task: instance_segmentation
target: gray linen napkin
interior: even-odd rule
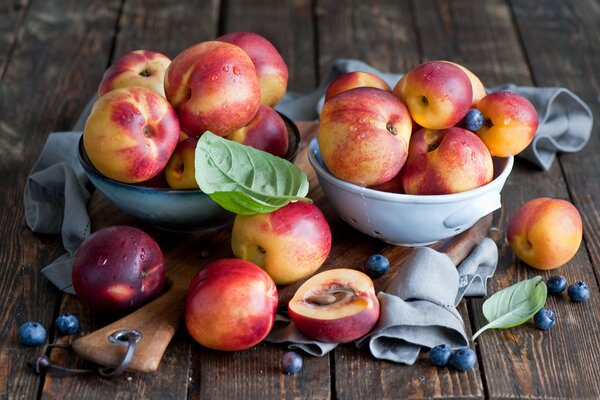
[[[72,132],[54,132],[50,134],[27,180],[24,195],[24,206],[26,221],[32,232],[51,234],[61,234],[63,246],[67,252],[42,269],[42,273],[59,289],[70,294],[75,294],[71,280],[71,273],[76,251],[79,246],[90,234],[91,229],[89,216],[87,212],[87,204],[94,190],[78,159],[77,152],[77,145],[87,118],[96,99],[94,95],[87,103]]]
[[[493,275],[498,258],[497,246],[492,239],[485,238],[457,268],[446,255],[426,247],[416,248],[385,290],[377,294],[380,304],[380,317],[378,323],[368,335],[356,341],[357,346],[367,346],[375,358],[411,365],[415,362],[422,347],[430,348],[440,344],[449,344],[453,349],[468,346],[468,338],[465,332],[462,319],[455,307],[464,295],[485,295],[487,279]],[[288,343],[288,347],[302,350],[314,356],[322,356],[335,348],[336,344],[318,342],[304,336],[289,319],[280,316],[275,326],[265,341],[277,343]]]
[[[490,88],[488,92],[506,90],[517,93],[528,99],[535,107],[539,116],[539,126],[533,141],[518,157],[525,159],[545,170],[549,169],[556,156],[557,152],[575,152],[581,150],[589,140],[593,123],[593,114],[587,105],[578,97],[568,89],[557,87],[525,87],[508,84],[500,87]],[[295,93],[289,93],[275,108],[295,120],[312,120],[317,119],[324,100],[324,94],[329,84],[337,77],[345,72],[362,71],[369,72],[379,76],[383,79],[393,88],[403,74],[384,73],[359,60],[351,59],[338,59],[333,64],[318,88],[310,94],[302,95]]]

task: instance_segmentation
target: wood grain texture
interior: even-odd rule
[[[596,384],[598,376],[595,367],[582,369],[576,378],[566,371],[577,371],[581,363],[580,356],[567,349],[569,338],[576,337],[587,344],[583,348],[594,348],[596,340],[588,332],[594,332],[598,318],[590,310],[598,310],[592,301],[586,313],[563,299],[550,298],[548,304],[558,314],[559,322],[552,331],[544,333],[530,324],[509,330],[487,331],[478,340],[477,345],[481,359],[480,364],[485,375],[486,391],[490,398],[526,397],[531,398],[584,398],[597,396]],[[419,2],[416,14],[420,25],[429,27],[421,35],[425,59],[441,56],[455,59],[468,65],[482,80],[487,87],[509,82],[532,85],[533,80],[529,72],[535,63],[527,63],[538,49],[523,49],[513,23],[512,12],[506,3],[499,1],[477,4],[466,1],[450,2]],[[570,199],[565,180],[557,163],[548,172],[542,172],[518,159],[502,193],[503,205],[496,219],[497,238],[500,254],[497,272],[489,287],[489,292],[493,293],[518,281],[540,275],[546,278],[554,273],[537,271],[517,260],[505,241],[505,230],[508,219],[522,204],[535,197],[546,196]],[[576,257],[559,271],[571,282],[581,278],[594,280],[591,267],[583,246]],[[486,323],[480,311],[483,300],[471,300],[469,311],[477,329]],[[535,10],[546,13],[548,8],[535,6]],[[581,386],[581,380],[590,383]]]
[[[217,36],[220,0],[197,0],[181,2],[177,1],[155,0],[125,0],[122,15],[119,21],[113,63],[119,57],[131,51],[145,49],[161,52],[171,58],[187,48],[202,41],[211,40]]]
[[[30,0],[13,0],[0,3],[0,80],[5,70],[8,62],[9,62],[10,56],[16,44],[17,33],[23,19],[27,11]]]
[[[600,268],[600,240],[596,233],[600,228],[600,218],[597,199],[600,195],[600,186],[597,176],[600,169],[598,127],[597,121],[592,129],[591,139],[584,149],[576,153],[560,155],[558,159],[566,180],[570,197],[582,216],[584,224],[584,242],[574,260],[559,270],[571,282],[578,280],[586,282],[593,293],[588,303],[577,305],[563,298],[552,299],[561,328],[547,345],[552,347],[556,354],[544,352],[543,364],[548,366],[541,379],[545,386],[553,386],[550,382],[559,382],[555,389],[563,397],[600,398],[600,373],[593,360],[600,359],[600,347],[596,333],[600,328],[600,308],[598,283]],[[600,59],[596,56],[600,50],[600,3],[593,1],[581,1],[565,3],[557,1],[545,1],[534,7],[522,2],[512,2],[514,17],[530,62],[534,80],[538,86],[559,86],[571,89],[589,105],[596,119],[600,112],[598,97],[600,90],[600,79],[597,72],[600,67]],[[576,355],[574,338],[577,342],[577,347],[583,349]],[[559,343],[570,343],[566,347]]]
[[[262,0],[247,1],[241,0],[224,0],[222,20],[222,34],[237,31],[245,31],[256,32],[272,42],[281,54],[288,67],[288,90],[303,92],[309,92],[316,84],[315,64],[316,52],[314,46],[314,26],[311,0],[276,1]]]
[[[419,40],[414,28],[410,4],[406,1],[382,0],[366,2],[357,0],[350,1],[318,1],[316,7],[319,55],[318,64],[321,79],[336,58],[355,58],[363,61],[385,72],[405,72],[420,61]]]
[[[38,271],[63,252],[58,235],[32,234],[24,222],[22,197],[25,180],[50,130],[69,130],[96,88],[106,66],[128,51],[144,48],[160,51],[171,57],[192,44],[235,30],[253,30],[275,42],[290,69],[289,89],[306,93],[314,88],[337,57],[359,58],[384,71],[403,72],[425,60],[450,59],[471,68],[489,88],[510,81],[521,85],[566,86],[582,97],[599,116],[600,6],[597,0],[520,2],[512,0],[469,1],[465,0],[378,0],[370,2],[331,0],[254,1],[226,0],[175,2],[164,0],[6,0],[0,3],[0,176],[0,244],[0,309],[0,398],[136,399],[237,398],[325,398],[478,398],[583,399],[600,398],[599,343],[596,334],[600,327],[600,240],[596,234],[600,229],[599,140],[596,123],[589,145],[579,153],[562,155],[546,173],[519,159],[503,191],[503,208],[494,213],[491,235],[501,251],[497,273],[489,283],[490,293],[536,275],[564,274],[570,282],[583,279],[592,288],[592,298],[584,304],[573,304],[565,295],[547,300],[558,316],[558,325],[548,332],[538,331],[531,323],[512,329],[485,332],[474,345],[479,357],[477,367],[464,374],[430,365],[424,352],[412,367],[374,360],[366,350],[344,345],[322,359],[304,356],[304,367],[298,375],[282,375],[278,365],[284,347],[265,343],[243,352],[227,353],[208,350],[195,343],[181,326],[171,341],[156,373],[130,373],[110,382],[94,376],[75,378],[38,377],[24,366],[42,349],[18,346],[17,327],[26,320],[37,320],[49,328],[49,341],[70,342],[74,337],[57,337],[51,325],[57,312],[70,311],[80,318],[83,336],[119,318],[92,314],[75,297],[60,294]],[[573,260],[555,272],[539,272],[518,261],[504,240],[508,218],[526,201],[543,195],[573,200],[584,220],[584,243]],[[101,196],[95,194],[89,207],[95,229],[114,224],[135,225],[147,231],[180,263],[202,264],[219,257],[230,256],[228,230],[212,236],[167,234],[119,212]],[[410,250],[388,245],[354,230],[341,220],[320,189],[313,173],[309,172],[310,196],[325,214],[333,233],[334,246],[324,268],[343,267],[360,268],[369,254],[382,251],[397,269]],[[486,323],[480,309],[484,299],[471,299],[458,306],[469,334]],[[92,364],[59,351],[52,351],[52,362],[86,368]],[[297,164],[309,173],[305,140]],[[316,134],[314,124],[301,124],[307,138]],[[388,276],[375,283],[383,287]]]
[[[79,1],[40,1],[30,5],[18,29],[17,39],[0,83],[0,183],[4,189],[0,194],[0,203],[3,209],[0,218],[0,241],[3,247],[0,257],[3,274],[0,282],[2,315],[0,320],[1,338],[0,396],[4,398],[29,398],[37,393],[41,379],[26,367],[26,362],[36,357],[41,348],[26,348],[19,345],[17,331],[20,324],[30,320],[38,321],[46,327],[50,336],[55,307],[60,299],[58,293],[40,272],[40,268],[47,264],[63,252],[57,236],[34,235],[25,225],[22,198],[26,177],[48,133],[53,130],[65,129],[73,123],[91,88],[90,78],[101,75],[103,65],[96,65],[99,58],[104,65],[111,42],[105,33],[110,31],[118,8],[115,1]],[[89,15],[89,8],[97,9],[97,13]],[[71,44],[66,47],[61,40]]]

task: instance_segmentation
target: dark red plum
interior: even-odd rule
[[[127,226],[114,226],[102,229],[92,234],[80,247],[77,252],[73,267],[72,276],[73,286],[82,303],[94,310],[100,312],[123,311],[137,308],[162,293],[164,287],[166,269],[164,255],[154,239],[140,229]]]

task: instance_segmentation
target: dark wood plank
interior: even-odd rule
[[[198,42],[211,39],[216,35],[218,22],[218,1],[200,1],[180,3],[160,0],[148,1],[131,0],[124,3],[120,14],[112,61],[131,50],[147,49],[161,52],[172,58],[186,48]],[[89,377],[82,381],[57,378],[48,375],[44,383],[44,396],[51,397],[66,394],[72,398],[92,398],[101,392],[103,398],[142,398],[183,399],[187,397],[189,379],[191,340],[183,327],[169,345],[156,373],[129,373],[122,377],[113,381],[108,381],[95,377]],[[186,236],[166,234],[121,213],[95,195],[89,209],[92,216],[103,216],[92,220],[94,230],[111,225],[120,224],[137,226],[154,236],[165,252],[178,252],[172,247],[185,245],[191,248],[197,248],[195,235]],[[112,320],[95,315],[81,305],[77,299],[66,295],[61,306],[61,313],[77,309],[82,319],[82,325],[86,329],[82,334],[88,333],[108,324]],[[106,213],[102,210],[107,206],[113,211]],[[198,23],[198,15],[202,15],[202,23]],[[95,80],[94,91],[100,80]],[[79,362],[74,365],[88,365]],[[56,362],[61,362],[61,358],[56,358]],[[105,57],[110,55],[106,50]]]
[[[591,366],[583,366],[579,354],[585,353],[593,358],[588,349],[597,348],[597,341],[592,333],[597,330],[598,317],[591,310],[598,310],[593,300],[586,305],[587,312],[564,299],[550,298],[548,303],[563,321],[549,332],[542,332],[529,324],[509,330],[485,332],[476,342],[480,358],[479,364],[485,376],[486,392],[490,398],[524,397],[531,398],[597,398],[597,371]],[[546,54],[543,48],[529,48],[526,55],[515,29],[510,8],[504,2],[496,1],[475,4],[468,1],[440,2],[419,2],[416,9],[419,26],[427,27],[422,30],[421,36],[425,59],[450,58],[468,65],[488,87],[507,82],[532,85],[533,81],[529,71],[537,64],[531,60],[537,54]],[[557,163],[548,172],[542,172],[518,159],[502,194],[503,204],[501,211],[496,214],[495,238],[501,252],[496,276],[490,281],[489,292],[493,293],[518,281],[540,275],[547,277],[557,272],[565,275],[571,283],[576,279],[590,279],[595,285],[592,269],[583,245],[575,258],[560,270],[552,272],[540,272],[518,261],[505,242],[506,224],[511,215],[523,204],[532,198],[544,196],[570,199],[565,180]],[[469,312],[476,330],[486,323],[481,312],[482,298],[469,301]],[[531,15],[534,9],[541,13],[547,12],[550,5],[543,7],[530,5],[525,14]],[[552,39],[539,35],[549,47],[554,46]],[[557,52],[549,63],[566,56]],[[560,19],[558,12],[554,16],[553,23]],[[564,371],[578,371],[575,375]]]
[[[407,2],[379,1],[367,4],[358,2],[350,5],[345,2],[320,2],[317,6],[320,57],[319,62],[321,77],[326,71],[335,58],[356,58],[364,61],[383,71],[390,72],[404,72],[420,63],[419,32],[414,24],[411,5]],[[464,395],[471,397],[482,397],[482,386],[477,369],[465,374],[458,374],[432,368],[430,364],[420,361],[413,367],[374,360],[367,350],[358,350],[351,346],[342,346],[335,351],[336,395],[341,398],[424,398],[444,396],[454,397]],[[407,256],[406,250],[381,243],[379,250],[390,256],[396,269]],[[355,243],[353,256],[343,258],[362,264],[374,250]],[[431,381],[439,382],[432,386]]]
[[[16,34],[26,12],[30,1],[28,0],[14,0],[0,3],[0,77],[2,77],[10,57],[10,55],[16,44]]]
[[[123,13],[119,23],[118,35],[116,41],[114,60],[128,52],[140,49],[146,49],[161,52],[172,58],[185,49],[199,42],[213,39],[218,34],[219,0],[204,1],[200,0],[177,2],[158,0],[143,1],[139,0],[126,0],[123,7]]]
[[[318,1],[316,7],[319,57],[318,62],[320,77],[324,76],[332,62],[338,58],[355,58],[363,61],[385,72],[402,72],[417,64],[420,60],[418,44],[419,40],[415,32],[409,2],[401,2],[390,0],[381,0],[369,2],[362,1]]]
[[[564,397],[600,398],[600,373],[591,360],[600,358],[600,350],[596,333],[600,328],[599,295],[598,283],[600,255],[600,241],[596,233],[600,227],[598,204],[600,197],[600,185],[595,177],[600,169],[598,154],[600,150],[600,141],[597,134],[598,125],[596,120],[590,141],[582,151],[559,156],[559,162],[568,184],[569,195],[581,214],[584,224],[584,244],[573,261],[557,271],[566,276],[569,281],[581,280],[587,283],[592,291],[592,298],[584,304],[574,304],[565,298],[553,299],[560,329],[548,344],[554,351],[541,353],[545,374],[540,378],[549,383]],[[600,28],[597,23],[600,17],[600,5],[594,1],[561,2],[557,1],[545,1],[535,6],[511,1],[516,22],[531,65],[534,80],[538,86],[560,86],[569,88],[582,98],[590,107],[596,119],[600,112],[598,97],[600,82],[597,71],[600,66],[600,61],[596,55],[600,49]],[[562,359],[557,365],[556,359]]]
[[[0,82],[0,167],[2,171],[0,182],[3,188],[0,197],[3,210],[0,220],[0,236],[3,247],[0,257],[0,263],[4,266],[0,288],[2,292],[1,345],[2,369],[0,373],[0,396],[11,398],[30,398],[37,393],[41,378],[25,367],[26,362],[36,357],[41,348],[24,348],[18,344],[17,330],[19,325],[29,320],[37,320],[47,328],[50,334],[55,309],[60,298],[57,290],[40,274],[40,268],[64,252],[56,236],[35,235],[25,226],[22,205],[24,184],[28,173],[48,133],[53,130],[67,129],[75,120],[93,89],[92,81],[102,74],[110,44],[109,33],[114,24],[118,10],[118,1],[40,1],[30,5],[17,33],[18,40]],[[89,9],[95,9],[97,13],[90,14]]]
[[[221,17],[223,22],[222,27],[224,33],[236,31],[245,31],[256,32],[271,41],[281,54],[288,67],[289,75],[288,90],[307,92],[316,86],[314,36],[314,26],[311,0],[299,0],[286,2],[280,1],[275,2],[267,0],[252,1],[232,0],[225,2],[224,13]]]

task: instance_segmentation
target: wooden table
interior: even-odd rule
[[[280,373],[278,363],[283,347],[264,343],[244,352],[226,353],[207,350],[191,340],[183,327],[177,332],[156,374],[128,373],[110,382],[95,376],[68,378],[37,375],[25,366],[41,350],[18,345],[18,325],[34,319],[49,328],[59,312],[68,311],[80,316],[83,335],[111,322],[89,313],[75,297],[61,294],[39,271],[63,252],[59,236],[31,233],[24,220],[22,197],[25,180],[50,131],[69,130],[99,83],[102,73],[118,56],[138,48],[154,49],[173,57],[186,47],[228,31],[251,30],[268,37],[281,51],[290,71],[290,90],[307,92],[316,86],[333,60],[342,56],[361,59],[384,71],[404,71],[427,59],[450,59],[469,66],[489,87],[509,82],[525,85],[570,87],[599,115],[600,69],[600,2],[592,0],[522,2],[495,0],[479,2],[465,0],[297,1],[240,0],[173,2],[165,0],[4,0],[0,2],[0,163],[1,167],[0,284],[2,317],[0,323],[0,395],[4,398],[136,399],[197,398],[249,399],[260,398],[583,398],[600,398],[600,339],[600,301],[597,278],[600,274],[599,201],[600,143],[595,131],[587,147],[576,154],[561,155],[546,173],[518,159],[503,192],[501,210],[495,212],[490,233],[500,249],[499,266],[489,285],[490,293],[540,273],[517,261],[504,240],[508,217],[524,202],[541,195],[569,199],[580,209],[584,223],[584,240],[575,258],[559,270],[570,282],[585,280],[593,291],[590,301],[577,305],[562,297],[547,300],[558,316],[558,326],[545,333],[528,324],[514,329],[485,332],[477,341],[478,364],[466,374],[432,366],[423,356],[412,367],[374,360],[367,352],[345,344],[323,358],[304,357],[303,372],[290,376]],[[371,253],[381,251],[398,259],[409,249],[395,248],[356,232],[342,222],[322,195],[316,199],[332,226],[335,247],[327,264],[357,267]],[[469,333],[486,323],[480,309],[484,299],[471,298],[458,306]],[[144,228],[139,222],[116,213],[113,220],[96,222],[101,225],[124,220]],[[168,245],[191,237],[177,237],[162,241]],[[66,341],[50,332],[49,342]],[[72,363],[68,357],[54,357],[57,362]],[[102,199],[94,199],[91,207],[102,205]]]

